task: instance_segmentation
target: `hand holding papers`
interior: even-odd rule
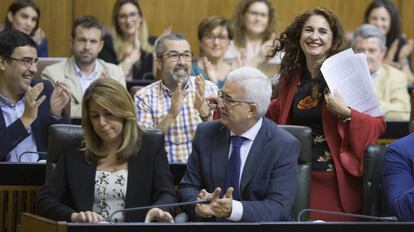
[[[368,114],[375,117],[383,115],[379,102],[374,92],[368,66],[367,60],[364,54],[355,54],[350,48],[325,60],[321,67],[321,71],[332,94],[336,91],[342,96],[346,104],[359,112]]]

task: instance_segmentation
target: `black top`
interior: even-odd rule
[[[314,80],[311,79],[309,73],[304,72],[293,101],[292,114],[292,118],[296,125],[309,126],[312,130],[312,171],[334,171],[334,166],[332,156],[329,151],[329,148],[323,131],[322,116],[322,110],[324,99],[324,89],[326,88],[326,84],[321,73],[318,79]],[[312,94],[312,90],[314,90],[315,94]]]
[[[152,71],[153,67],[153,54],[145,52],[141,48],[141,56],[139,62],[133,65],[132,70],[132,79],[142,79],[153,80],[154,78]],[[98,56],[98,57],[106,62],[117,64],[119,63],[115,50],[111,34],[105,34],[103,39],[104,45],[101,51]],[[150,43],[156,40],[152,37],[148,39]]]

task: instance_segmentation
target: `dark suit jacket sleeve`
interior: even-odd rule
[[[283,221],[290,220],[291,209],[297,190],[298,167],[297,162],[300,150],[300,143],[295,139],[291,139],[284,142],[281,144],[272,144],[273,148],[270,149],[281,149],[278,160],[277,161],[272,168],[269,180],[265,180],[260,183],[254,183],[259,186],[263,184],[263,188],[268,188],[266,192],[263,200],[242,201],[243,209],[242,221],[248,222],[269,221]]]
[[[154,157],[153,162],[154,162],[153,167],[154,167],[153,172],[154,172],[153,177],[153,189],[152,191],[153,205],[173,203],[176,202],[176,198],[175,191],[172,179],[172,176],[170,171],[166,152],[164,148],[164,139],[162,135],[159,135],[157,141],[158,142],[153,145],[159,148]],[[174,208],[163,208],[163,210],[167,210],[171,213],[174,213]]]
[[[192,151],[187,161],[187,165],[185,173],[182,179],[180,184],[180,188],[178,192],[180,202],[195,201],[200,191],[201,185],[201,178],[200,169],[201,171],[199,160],[199,148],[198,144],[200,143],[200,136],[199,127],[197,127],[194,138],[192,147]],[[193,206],[184,207],[192,222],[193,221],[201,220],[196,217],[195,212],[195,207]]]
[[[67,187],[67,163],[66,154],[63,154],[60,159],[50,178],[46,183],[41,189],[38,196],[37,201],[37,211],[39,215],[55,220],[64,221],[71,221],[71,214],[75,212],[73,209],[64,204],[60,202],[64,196],[65,192],[69,192]]]
[[[412,149],[414,142],[414,135],[412,134],[393,144],[386,151],[384,158],[384,165],[383,188],[387,203],[400,221],[414,221],[414,170],[414,153]]]
[[[11,150],[12,150],[22,141],[27,137],[30,135],[19,118],[16,121],[11,124],[6,128],[0,128],[0,161],[6,161],[7,156]],[[0,113],[3,114],[2,110],[0,110]],[[2,116],[3,119],[3,115],[0,115],[1,118]]]

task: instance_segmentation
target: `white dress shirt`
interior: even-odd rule
[[[263,120],[264,119],[260,118],[255,125],[241,135],[238,135],[247,139],[242,145],[240,149],[241,166],[240,168],[239,187],[240,185],[241,179],[244,167],[249,153],[255,138],[257,135],[262,125]],[[230,217],[226,219],[233,221],[240,221],[242,217],[243,213],[243,206],[241,202],[236,200],[232,200],[232,211]],[[232,151],[232,144],[230,146],[229,157],[229,159]],[[237,134],[231,131],[231,136],[233,136],[237,135]],[[222,190],[225,191],[227,190]],[[240,195],[241,197],[241,192]]]

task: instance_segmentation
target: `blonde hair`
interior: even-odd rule
[[[82,124],[84,131],[84,139],[83,144],[85,152],[86,158],[89,162],[95,162],[106,157],[108,155],[102,146],[102,141],[95,131],[90,118],[89,107],[90,101],[92,100],[115,116],[123,119],[123,130],[122,134],[123,140],[116,152],[118,160],[125,161],[140,150],[142,141],[142,133],[137,124],[137,117],[134,104],[132,98],[125,88],[115,80],[107,78],[100,78],[92,83],[86,91],[82,101]]]
[[[148,41],[149,34],[148,29],[143,13],[142,9],[139,4],[137,0],[117,0],[115,3],[112,14],[112,22],[115,28],[115,33],[113,33],[114,40],[113,41],[114,46],[117,56],[118,61],[122,61],[123,57],[122,58],[123,48],[122,32],[118,24],[119,11],[123,5],[129,3],[133,5],[138,9],[138,13],[142,20],[140,25],[139,30],[140,49],[147,53],[152,53],[154,50],[154,48]]]

